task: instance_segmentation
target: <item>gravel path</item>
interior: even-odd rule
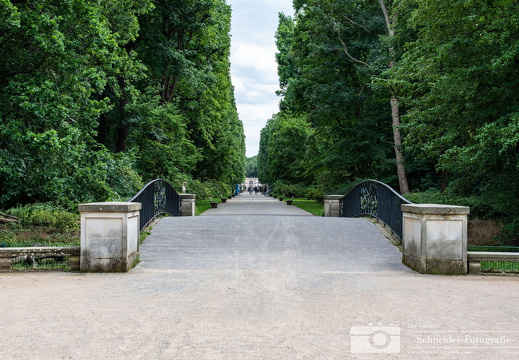
[[[433,276],[414,273],[402,264],[400,252],[368,220],[327,218],[281,214],[265,216],[264,209],[272,205],[273,213],[295,209],[276,200],[241,194],[220,208],[199,217],[164,218],[155,227],[141,248],[141,263],[128,274],[86,274],[55,272],[31,273],[0,273],[0,307],[2,311],[0,334],[0,359],[454,359],[516,359],[519,354],[519,278],[495,276]]]

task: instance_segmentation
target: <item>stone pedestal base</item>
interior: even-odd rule
[[[459,274],[467,274],[467,216],[469,212],[469,207],[429,204],[406,204],[402,206],[403,216],[403,262],[411,268],[421,273],[450,275]]]
[[[181,202],[181,216],[195,216],[196,196],[195,194],[180,194]]]
[[[339,217],[340,215],[340,200],[345,197],[343,196],[345,195],[325,195],[324,198],[324,216],[327,217]]]
[[[139,240],[139,211],[141,207],[141,203],[115,202],[107,202],[103,203],[79,204],[79,210],[81,214],[81,245],[80,272],[125,272],[131,269],[138,254]]]

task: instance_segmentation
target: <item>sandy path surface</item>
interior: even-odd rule
[[[86,274],[55,272],[33,273],[0,273],[0,359],[515,359],[519,357],[519,278],[491,276],[433,276],[416,274],[400,263],[400,253],[369,221],[362,219],[341,219],[297,216],[236,215],[206,216],[188,218],[165,218],[159,222],[141,248],[142,262],[128,274]]]

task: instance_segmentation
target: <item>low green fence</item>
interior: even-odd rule
[[[502,273],[500,272],[513,273],[519,273],[519,262],[489,261],[482,261],[481,264],[481,271],[486,272],[497,272]]]
[[[519,247],[501,246],[483,246],[469,245],[467,249],[468,251],[489,252],[519,252]]]
[[[481,261],[481,272],[500,273],[504,272],[509,273],[519,273],[519,262],[505,261]],[[498,252],[519,253],[519,247],[499,246],[481,246],[469,245],[467,251],[484,252]]]

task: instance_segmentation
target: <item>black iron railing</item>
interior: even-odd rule
[[[389,227],[396,236],[401,240],[402,238],[402,231],[403,217],[401,209],[401,204],[411,204],[413,203],[404,198],[392,188],[386,184],[376,180],[366,180],[359,183],[346,194],[340,201],[340,216],[345,217],[370,216],[375,217]]]
[[[142,204],[142,207],[140,211],[140,230],[142,231],[148,223],[156,217],[162,214],[168,214],[172,216],[180,216],[181,206],[181,201],[180,197],[171,184],[162,179],[156,179],[147,184],[133,197],[128,202],[138,202]]]

